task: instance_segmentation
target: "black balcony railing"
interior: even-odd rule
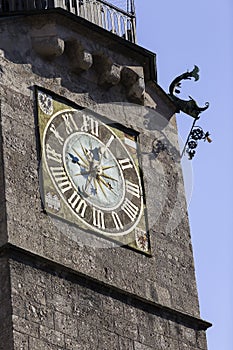
[[[27,11],[56,8],[62,8],[76,15],[84,18],[107,30],[132,42],[136,42],[136,38],[135,17],[134,13],[129,13],[103,0],[0,0],[0,15],[12,12]]]

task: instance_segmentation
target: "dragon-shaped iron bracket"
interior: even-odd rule
[[[187,72],[180,75],[174,79],[170,85],[169,89],[169,93],[168,95],[172,101],[173,101],[177,108],[176,112],[178,113],[181,111],[186,114],[194,118],[193,123],[182,153],[182,157],[185,152],[189,155],[189,159],[192,159],[196,151],[190,150],[189,144],[193,134],[196,121],[200,118],[200,113],[204,111],[209,107],[209,103],[206,102],[204,107],[199,107],[194,99],[189,95],[190,100],[183,100],[179,98],[174,94],[180,94],[181,82],[183,80],[191,80],[193,77],[195,81],[199,80],[199,68],[195,65],[193,70],[191,72],[187,71]],[[209,137],[209,131],[196,140],[201,139],[207,140],[211,143],[211,139]],[[192,148],[194,148],[198,145],[196,141],[196,146]],[[202,130],[199,126],[198,128]]]
[[[169,88],[169,96],[174,103],[177,107],[177,112],[181,111],[191,116],[196,119],[199,119],[199,114],[204,111],[209,107],[209,103],[207,102],[205,103],[205,107],[199,107],[194,99],[190,96],[189,95],[190,100],[183,100],[179,98],[174,94],[180,94],[181,82],[183,80],[191,80],[191,78],[194,78],[196,82],[197,81],[199,80],[199,68],[195,65],[193,70],[191,72],[187,72],[182,74],[173,80]]]

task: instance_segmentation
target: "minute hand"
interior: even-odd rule
[[[111,144],[115,137],[112,134],[110,138],[108,141],[103,147],[99,147],[99,160],[100,162],[103,156],[106,157],[107,150],[108,150]]]
[[[118,195],[111,187],[107,182],[106,184],[106,181],[101,177],[99,177],[98,182],[101,188],[101,183],[105,185],[106,189],[107,187],[109,191],[110,190],[113,194],[117,196]]]

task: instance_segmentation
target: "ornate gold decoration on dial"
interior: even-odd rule
[[[52,115],[53,111],[53,106],[52,97],[43,92],[38,92],[38,101],[40,109],[46,114],[48,115]]]

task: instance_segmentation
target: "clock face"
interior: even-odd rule
[[[54,115],[49,121],[45,129],[43,141],[44,159],[47,170],[57,191],[72,213],[88,227],[107,235],[122,235],[131,231],[137,224],[141,218],[143,207],[142,192],[139,173],[133,159],[120,139],[109,126],[98,120],[92,115],[88,115],[82,111],[66,110]]]
[[[70,108],[66,105],[58,103],[59,109],[53,100],[51,109],[45,109],[44,105],[40,106],[41,101],[48,101],[41,93],[38,98],[40,102],[39,107],[39,115],[40,133],[42,148],[44,200],[46,211],[58,216],[79,226],[83,229],[100,234],[125,244],[135,240],[140,250],[147,251],[148,243],[144,213],[144,205],[137,149],[137,134],[129,133],[113,124],[105,121],[91,111]]]

